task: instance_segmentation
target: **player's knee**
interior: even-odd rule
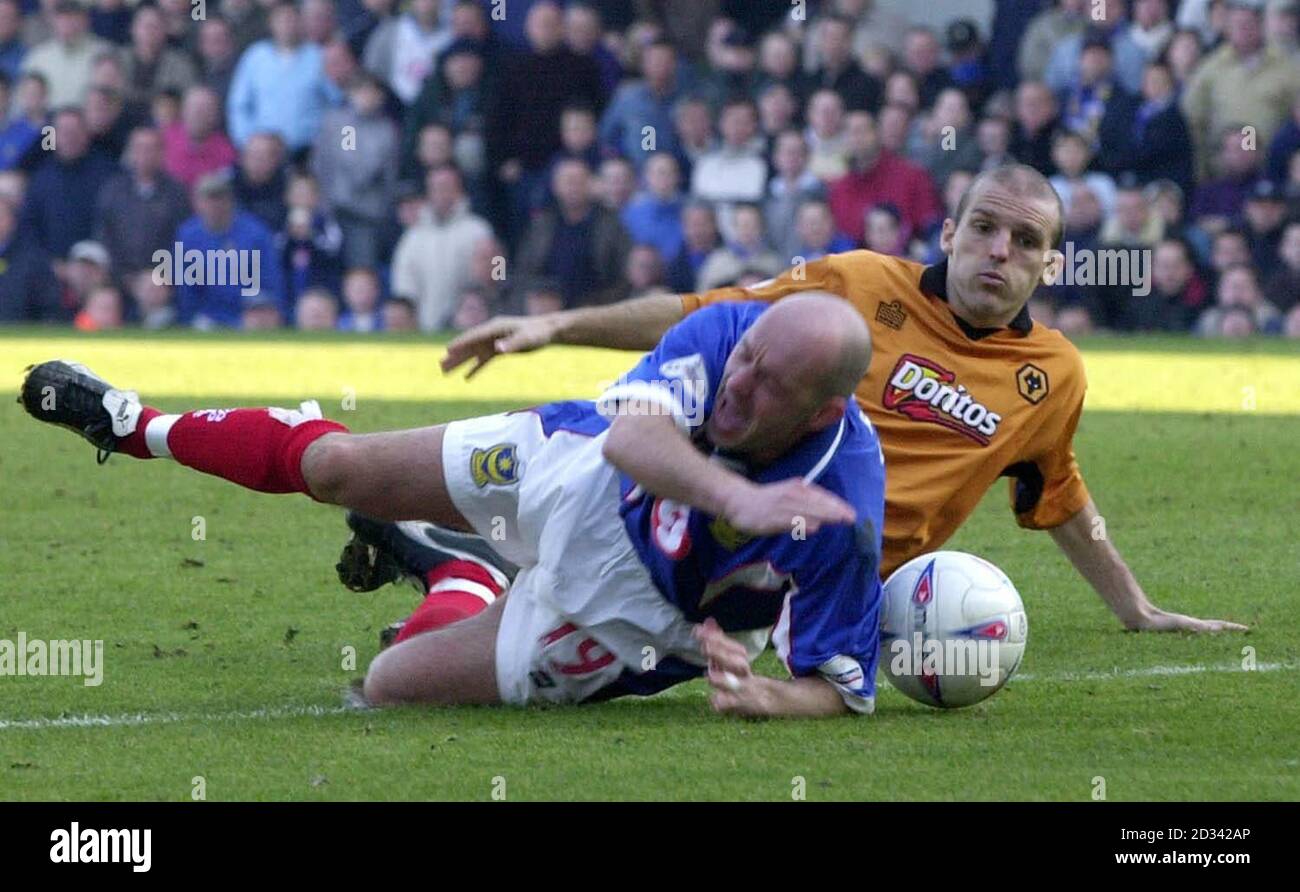
[[[348,488],[358,477],[358,451],[355,444],[355,437],[342,433],[332,433],[319,438],[308,447],[302,458],[302,474],[313,496],[323,502],[335,504],[347,504]]]
[[[402,699],[394,687],[392,674],[384,670],[384,654],[380,653],[370,665],[363,683],[363,695],[368,704],[375,705],[390,705],[398,702]]]

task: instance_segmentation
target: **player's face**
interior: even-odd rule
[[[949,300],[953,311],[975,327],[997,327],[1005,325],[1020,311],[1044,276],[1050,261],[1059,253],[1051,251],[1051,236],[1057,224],[1057,206],[1050,197],[1036,197],[1017,194],[992,182],[972,196],[960,224],[949,218],[944,222],[940,245],[949,259]]]
[[[706,423],[706,432],[714,446],[764,462],[776,458],[802,436],[811,412],[807,406],[809,389],[803,386],[791,369],[798,359],[780,356],[780,347],[773,348],[767,339],[755,336],[756,328],[751,328],[742,338],[728,358],[711,415]]]

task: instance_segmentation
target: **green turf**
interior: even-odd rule
[[[189,799],[194,777],[204,777],[209,799],[490,798],[503,779],[507,799],[789,799],[799,777],[809,799],[1089,799],[1100,775],[1110,799],[1300,799],[1297,588],[1300,554],[1294,520],[1300,513],[1300,415],[1087,412],[1076,448],[1111,535],[1157,601],[1170,609],[1249,622],[1251,633],[1208,637],[1127,635],[1043,535],[1016,529],[999,486],[951,544],[995,561],[1015,580],[1028,606],[1031,631],[1021,679],[974,709],[943,713],[914,704],[882,683],[877,714],[869,719],[756,723],[721,719],[708,712],[705,686],[697,682],[656,698],[569,709],[337,712],[340,688],[374,656],[378,629],[414,606],[413,592],[395,586],[368,596],[340,589],[331,568],[344,535],[340,513],[298,497],[254,495],[163,461],[144,463],[120,457],[97,469],[91,448],[71,434],[33,424],[8,398],[0,403],[0,637],[104,639],[104,684],[94,689],[70,678],[0,678],[0,799]],[[364,401],[347,420],[354,430],[377,430],[494,411],[504,404]],[[86,716],[140,716],[135,726],[23,728],[15,720]],[[1240,666],[1245,645],[1269,671],[1097,676],[1171,666]],[[193,517],[206,518],[207,541],[191,539]],[[358,650],[357,671],[341,666],[348,645]],[[159,400],[163,409],[186,408],[184,398]],[[544,377],[546,353],[529,359]]]

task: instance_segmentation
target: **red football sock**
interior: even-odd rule
[[[310,493],[301,471],[302,456],[310,444],[326,433],[348,431],[344,425],[329,420],[307,419],[291,424],[289,412],[264,408],[243,408],[224,410],[202,410],[178,416],[163,416],[156,410],[145,407],[135,432],[120,442],[121,451],[139,457],[154,457],[160,440],[176,461],[199,471],[221,477],[253,490],[269,493]],[[156,429],[152,437],[147,433],[150,423],[163,426],[163,436]]]
[[[501,594],[502,588],[484,568],[471,561],[453,560],[439,565],[427,574],[428,593],[422,603],[407,620],[394,642],[399,643],[418,634],[442,628],[481,612]]]
[[[455,591],[444,591],[428,595],[425,599],[410,616],[393,642],[399,643],[413,636],[445,627],[482,611],[488,605],[476,595]]]
[[[150,459],[158,457],[153,454],[148,447],[145,436],[145,432],[149,422],[162,414],[159,410],[147,406],[142,409],[134,432],[119,440],[118,447],[118,452],[140,459]]]

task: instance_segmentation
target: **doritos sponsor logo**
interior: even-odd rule
[[[471,454],[470,465],[472,478],[477,487],[481,488],[489,484],[505,486],[518,482],[519,470],[515,444],[499,444],[487,449],[474,449]]]
[[[956,382],[954,373],[927,359],[911,354],[904,354],[897,363],[885,387],[882,401],[885,409],[896,411],[915,420],[935,423],[968,437],[983,447],[988,445],[1002,418],[1000,414],[992,412]]]

